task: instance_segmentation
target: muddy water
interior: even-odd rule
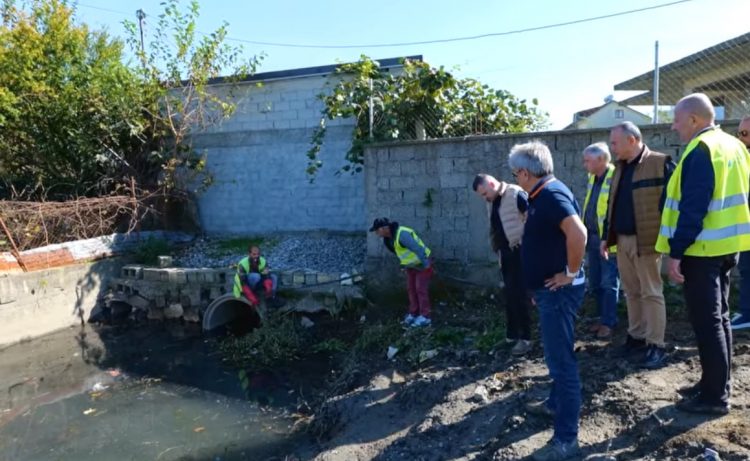
[[[202,338],[199,331],[186,329],[182,324],[147,328],[106,327],[102,329],[69,329],[0,350],[0,461],[37,460],[260,460],[297,453],[307,442],[289,434],[294,421],[291,415],[300,392],[309,392],[310,373],[273,372],[251,373],[224,366],[212,339]]]

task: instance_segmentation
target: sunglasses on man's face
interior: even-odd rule
[[[747,137],[750,133],[748,130],[740,130],[742,131],[738,131],[738,137]]]

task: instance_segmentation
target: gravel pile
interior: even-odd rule
[[[366,251],[366,236],[335,235],[319,236],[293,235],[277,237],[261,245],[262,252],[271,268],[278,271],[295,270],[334,273],[349,272],[353,270],[363,271]],[[182,267],[232,267],[247,254],[245,250],[221,251],[218,239],[202,238],[196,240],[191,246],[182,249],[174,258],[175,265]]]

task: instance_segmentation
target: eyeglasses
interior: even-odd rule
[[[739,138],[740,137],[747,137],[750,133],[750,131],[746,130],[742,130],[737,132]]]
[[[518,172],[516,171],[512,171],[511,173],[514,179],[517,179],[518,175]]]

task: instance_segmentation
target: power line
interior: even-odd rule
[[[412,46],[475,40],[493,37],[505,36],[550,29],[590,22],[643,12],[668,7],[693,1],[694,0],[678,0],[672,2],[646,7],[564,22],[545,25],[513,30],[460,37],[409,42],[400,42],[380,44],[336,45],[326,45],[272,42],[254,40],[230,37],[226,37],[227,40],[249,44],[280,47],[295,48],[334,49],[375,48]],[[127,15],[129,13],[79,3],[78,6]],[[204,32],[196,31],[204,35],[209,35]]]
[[[226,38],[236,41],[251,44],[282,47],[329,49],[373,48],[392,47],[397,47],[443,43],[474,40],[492,37],[504,36],[561,27],[594,21],[672,6],[678,4],[690,2],[694,0],[679,0],[673,2],[637,9],[619,12],[605,15],[558,23],[515,30],[483,34],[472,36],[409,42],[400,42],[385,44],[336,45],[312,45],[258,41],[234,38]]]

